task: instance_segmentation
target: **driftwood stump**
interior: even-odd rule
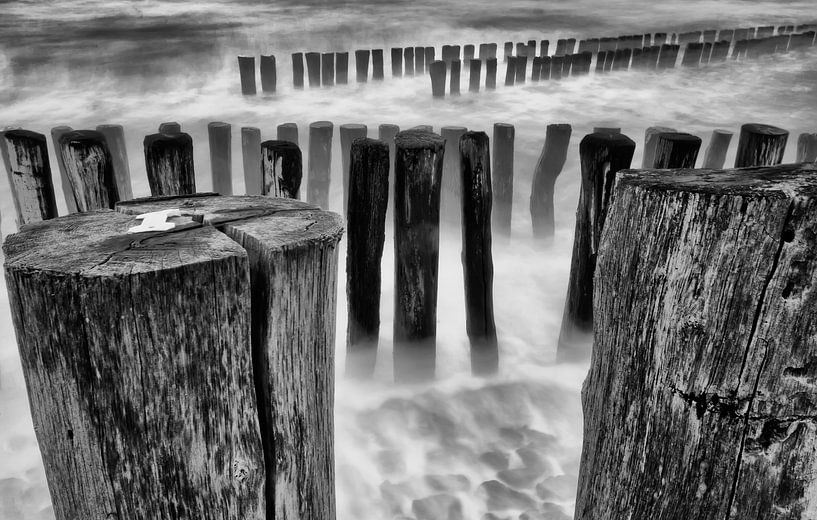
[[[595,299],[595,335],[591,368],[582,393],[585,431],[575,518],[579,520],[622,517],[660,519],[810,519],[817,509],[817,402],[814,398],[817,373],[817,166],[806,164],[731,170],[627,171],[620,175],[601,241],[596,272]]]

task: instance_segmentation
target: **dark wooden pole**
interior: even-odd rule
[[[17,218],[18,228],[24,225],[54,218],[58,215],[46,138],[44,135],[26,130],[8,130],[2,133],[2,152]]]
[[[331,52],[321,54],[321,84],[325,87],[332,87],[335,83],[335,55]]]
[[[344,85],[348,84],[349,55],[348,52],[338,52],[335,56],[335,61],[336,69],[335,76],[336,84],[340,85]]]
[[[575,233],[567,295],[557,350],[557,358],[561,360],[581,359],[587,356],[587,342],[593,330],[593,279],[599,246],[611,196],[615,187],[615,175],[620,170],[629,168],[635,149],[635,143],[628,137],[622,134],[594,133],[584,137],[580,144],[582,182],[576,217]]]
[[[359,83],[366,83],[368,79],[368,71],[370,51],[368,49],[364,50],[355,50],[356,76],[356,81]]]
[[[701,144],[701,138],[687,133],[668,132],[658,134],[656,145],[653,168],[660,169],[689,168],[695,168],[695,164]]]
[[[96,131],[100,132],[104,137],[110,154],[120,200],[128,200],[133,198],[129,165],[124,130],[122,125],[110,124],[96,126]]]
[[[392,77],[402,77],[403,73],[403,48],[391,48],[391,55]]]
[[[309,151],[307,193],[307,202],[322,208],[328,208],[328,200],[330,180],[331,156],[333,125],[330,121],[319,121],[309,124]]]
[[[298,127],[296,123],[283,123],[277,126],[277,139],[279,140],[292,142],[299,145],[299,140]]]
[[[389,185],[389,200],[386,211],[386,222],[387,226],[391,226],[394,220],[393,212],[394,200],[394,190],[395,182],[394,175],[395,147],[394,138],[400,130],[398,125],[390,124],[381,124],[378,128],[378,139],[389,146],[390,158],[390,165],[388,187]]]
[[[539,75],[539,80],[541,81],[545,80],[549,80],[551,75],[551,64],[552,60],[550,56],[546,56],[541,58],[541,63]]]
[[[515,68],[517,58],[514,56],[508,56],[506,61],[506,65],[505,86],[513,86],[516,75]]]
[[[379,81],[384,79],[384,68],[383,49],[372,49],[371,53],[372,61],[372,79],[375,81]]]
[[[657,126],[647,127],[645,131],[645,138],[644,149],[642,157],[642,168],[653,168],[655,163],[655,157],[656,147],[658,140],[658,136],[662,133],[676,132],[676,129],[667,127]]]
[[[238,61],[240,76],[241,90],[243,95],[254,95],[257,93],[255,72],[255,56],[238,56]]]
[[[212,122],[208,124],[208,131],[212,184],[213,191],[222,195],[232,195],[232,147],[231,124],[222,122]]]
[[[120,199],[115,176],[113,170],[112,160],[103,135],[95,131],[72,131],[64,134],[60,140],[60,149],[66,168],[67,175],[72,188],[79,212],[84,212],[113,207]]]
[[[462,216],[461,201],[461,159],[459,146],[461,137],[467,132],[467,128],[458,126],[443,126],[440,134],[445,141],[442,177],[440,212],[442,222],[449,224],[455,229],[460,229]]]
[[[192,139],[187,133],[169,134],[158,133],[146,136],[144,140],[144,148],[146,169],[150,191],[153,196],[166,196],[194,194],[196,190],[193,156],[193,144]]]
[[[493,307],[493,267],[491,243],[491,206],[492,202],[490,146],[488,136],[483,132],[465,132],[459,141],[459,150],[461,158],[462,210],[462,256],[466,309],[466,328],[470,343],[471,365],[473,374],[494,374],[498,368],[498,349]]]
[[[562,170],[566,160],[572,129],[569,124],[552,124],[547,126],[544,146],[537,162],[533,177],[530,201],[530,209],[534,238],[543,240],[552,238],[555,230],[554,213],[554,203],[555,183]]]
[[[436,58],[436,52],[435,47],[429,46],[424,48],[425,62],[427,69],[430,65]]]
[[[817,133],[801,133],[798,138],[796,162],[813,162],[817,161]]]
[[[481,76],[481,68],[482,62],[477,59],[471,59],[469,63],[469,69],[470,67],[469,76],[469,92],[479,92]]]
[[[735,162],[735,167],[760,166],[781,164],[788,137],[788,131],[770,125],[751,123],[742,125]]]
[[[66,170],[62,155],[59,151],[60,149],[59,139],[66,133],[73,131],[71,127],[62,125],[51,128],[51,138],[53,147],[57,161],[58,169],[60,174],[61,188],[67,208],[68,213],[76,213],[78,210],[76,202]],[[53,175],[52,177],[52,185],[53,183]]]
[[[357,139],[367,137],[367,126],[362,124],[343,124],[339,127],[341,150],[341,158],[343,178],[343,202],[344,214],[347,214],[347,205],[349,198],[350,155],[353,142]]]
[[[474,59],[475,53],[475,46],[472,44],[467,44],[463,46],[463,61],[467,62],[469,60]]]
[[[277,67],[275,55],[260,55],[260,65],[259,63],[262,91],[265,93],[275,93],[277,89]]]
[[[362,138],[354,141],[351,148],[350,188],[347,210],[347,257],[346,261],[348,313],[346,373],[358,377],[369,377],[373,374],[376,360],[380,326],[381,262],[384,247],[386,210],[389,196],[389,146],[382,141]]]
[[[700,63],[703,51],[703,44],[699,43],[688,43],[686,46],[681,65],[688,67],[697,67]]]
[[[492,190],[495,203],[493,215],[493,228],[497,235],[506,240],[511,234],[514,176],[514,149],[515,129],[513,125],[505,123],[495,123],[493,129],[493,183]]]
[[[292,53],[291,57],[292,57],[293,85],[294,89],[302,89],[304,86],[304,58],[303,53],[297,52],[299,53]]]
[[[449,90],[451,95],[460,95],[460,85],[461,65],[461,61],[458,59],[451,61],[450,80],[450,86]]]
[[[253,127],[242,127],[241,132],[242,154],[242,160],[244,176],[245,192],[248,195],[258,195],[262,194],[263,188],[263,176],[261,150],[261,134],[260,129]]]
[[[313,88],[319,87],[321,83],[321,78],[320,63],[321,57],[320,53],[314,52],[306,52],[305,57],[306,61],[309,86]]]
[[[299,198],[299,191],[302,179],[302,153],[297,144],[288,141],[274,140],[264,141],[260,146],[260,154],[262,174],[262,188],[259,194],[274,197],[291,198],[295,199]]]
[[[425,48],[418,46],[414,48],[415,67],[414,68],[416,75],[420,75],[425,74],[426,70],[425,55]]]
[[[549,71],[550,79],[556,80],[560,80],[562,77],[562,71],[564,60],[564,56],[552,56],[550,63],[550,67]],[[540,72],[540,78],[541,76],[541,70]]]
[[[396,381],[409,381],[433,378],[435,370],[436,340],[436,314],[438,281],[440,185],[445,140],[434,133],[418,131],[404,131],[396,135],[395,181],[395,301],[394,324],[394,372]]]
[[[513,42],[508,41],[504,43],[503,53],[504,59],[505,62],[510,61],[510,57],[512,57],[513,53]]]
[[[405,47],[404,50],[404,75],[408,77],[414,76],[415,71],[414,56],[414,47]]]
[[[712,131],[712,135],[705,153],[704,160],[702,167],[709,169],[719,169],[723,168],[725,162],[726,156],[733,134],[729,131],[716,129]]]
[[[515,82],[517,84],[524,84],[526,80],[527,62],[527,56],[517,56],[514,67],[515,75],[516,73]]]
[[[488,58],[486,62],[486,73],[485,86],[486,90],[496,90],[497,63],[497,58]]]
[[[790,165],[718,172],[690,171],[679,177],[652,171],[633,171],[620,176],[600,247],[595,282],[595,336],[591,365],[582,396],[584,415],[583,449],[575,513],[576,520],[614,518],[622,511],[631,512],[636,519],[806,518],[817,509],[817,497],[808,491],[817,487],[817,454],[813,429],[817,406],[811,396],[817,351],[813,331],[817,329],[817,301],[809,296],[815,276],[815,224],[817,217],[813,165]]]
[[[433,97],[445,97],[446,75],[446,63],[443,61],[433,61],[429,68],[431,80]]]
[[[181,125],[177,122],[162,122],[158,128],[158,132],[161,133],[170,135],[177,134],[181,133]]]

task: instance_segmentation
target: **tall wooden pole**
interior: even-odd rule
[[[440,133],[445,142],[442,179],[440,213],[442,221],[457,229],[461,228],[462,211],[461,206],[461,196],[462,192],[461,183],[461,158],[459,146],[461,138],[468,128],[457,126],[443,126]]]
[[[275,93],[277,89],[277,70],[276,59],[274,55],[261,55],[259,64],[262,92],[270,94]]]
[[[348,52],[339,52],[335,54],[335,63],[336,67],[335,78],[336,84],[340,85],[344,85],[348,84],[349,56]]]
[[[260,129],[253,127],[242,127],[241,132],[242,154],[242,160],[244,176],[245,192],[248,195],[258,195],[262,194],[263,188],[263,180],[261,152],[261,134]]]
[[[511,229],[514,183],[514,149],[515,129],[513,125],[505,123],[495,123],[493,131],[493,196],[495,203],[493,215],[493,228],[497,235],[506,239],[511,235]]]
[[[328,200],[330,181],[331,157],[331,150],[333,131],[333,124],[328,121],[320,121],[309,124],[309,154],[307,188],[307,202],[314,204],[322,208],[328,208]]]
[[[296,89],[303,89],[304,85],[304,58],[303,53],[294,53],[291,55],[292,59],[293,83],[293,87]]]
[[[569,124],[552,124],[547,126],[544,146],[537,162],[533,177],[530,201],[530,210],[534,237],[539,240],[552,238],[555,230],[554,213],[554,204],[555,182],[562,170],[567,156],[572,129]]]
[[[357,139],[367,137],[367,126],[362,124],[343,124],[339,126],[341,150],[341,158],[343,178],[343,201],[344,215],[347,211],[347,206],[349,198],[349,180],[350,158],[352,143]]]
[[[392,226],[394,219],[393,213],[394,201],[395,172],[394,168],[395,158],[395,142],[394,140],[400,129],[398,125],[390,124],[381,124],[378,128],[378,139],[388,145],[389,149],[390,164],[388,185],[389,187],[389,193],[388,202],[386,210],[386,226]]]
[[[73,131],[71,127],[62,125],[51,128],[51,136],[52,144],[57,159],[57,163],[60,175],[61,190],[66,203],[68,214],[75,213],[79,210],[77,205],[66,170],[62,155],[59,151],[60,147],[59,141],[62,136],[66,133]]]
[[[222,122],[212,122],[208,124],[208,132],[212,182],[213,191],[222,195],[232,195],[232,147],[231,124]]]
[[[712,133],[708,146],[706,150],[702,167],[709,169],[719,169],[723,168],[725,162],[726,156],[733,134],[729,131],[715,129]]]
[[[241,90],[243,95],[255,95],[257,92],[255,72],[255,56],[238,56],[238,61],[240,76]]]

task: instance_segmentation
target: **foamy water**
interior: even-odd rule
[[[337,329],[336,456],[339,519],[422,518],[413,500],[444,494],[433,503],[444,507],[458,499],[464,518],[475,519],[492,510],[500,518],[563,518],[572,513],[581,443],[580,390],[587,364],[557,365],[553,361],[566,288],[579,183],[578,142],[595,126],[618,126],[638,144],[633,164],[640,167],[644,128],[657,124],[702,136],[704,150],[715,127],[737,131],[743,122],[761,122],[783,127],[792,133],[784,160],[794,161],[796,135],[815,131],[817,51],[802,52],[749,63],[724,63],[696,70],[616,73],[519,86],[433,101],[427,76],[392,81],[386,50],[385,82],[292,91],[289,52],[417,45],[441,45],[549,38],[595,36],[809,22],[813,2],[607,2],[583,0],[542,5],[533,1],[456,3],[452,2],[192,2],[170,1],[114,2],[4,2],[0,33],[0,124],[49,133],[51,127],[65,123],[77,129],[118,122],[125,127],[135,197],[148,195],[141,140],[163,121],[177,120],[194,139],[198,190],[210,189],[206,125],[210,120],[232,122],[234,192],[242,193],[240,126],[259,126],[264,139],[274,138],[278,123],[298,122],[304,148],[310,121],[330,120],[336,123],[330,210],[341,210],[339,124],[366,123],[373,138],[379,124],[461,126],[490,133],[495,121],[516,125],[513,239],[494,243],[496,321],[500,347],[500,374],[487,380],[470,376],[458,231],[442,228],[438,314],[438,380],[430,384],[399,386],[391,382],[391,334],[393,319],[393,243],[388,236],[383,261],[381,344],[374,381],[362,382],[343,379],[346,318],[345,284],[340,276]],[[4,282],[0,286],[0,518],[53,518],[26,397]],[[531,240],[528,204],[532,172],[550,122],[574,125],[568,162],[556,185],[556,237],[548,247]],[[279,94],[247,98],[240,96],[235,54],[278,54]],[[14,231],[13,207],[4,175],[0,193],[3,235]],[[735,137],[726,162],[734,162]],[[341,243],[341,274],[346,242]]]

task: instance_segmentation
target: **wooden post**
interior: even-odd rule
[[[320,53],[314,52],[307,52],[305,55],[309,84],[312,89],[320,86],[321,82],[320,60],[321,58]]]
[[[513,86],[516,75],[515,68],[517,58],[514,56],[507,56],[506,67],[505,86]]]
[[[403,69],[402,61],[403,61],[403,48],[391,48],[391,56],[392,76],[397,78],[402,77]]]
[[[541,63],[539,77],[539,81],[545,80],[549,80],[551,73],[551,61],[552,61],[551,57],[546,56],[541,58]]]
[[[275,93],[277,88],[277,70],[276,59],[274,55],[260,55],[260,72],[262,91],[265,93]]]
[[[497,59],[497,55],[498,47],[497,43],[489,43],[488,46],[488,60],[492,59],[496,60]]]
[[[497,58],[488,58],[486,61],[486,73],[485,86],[486,90],[495,90],[496,88],[497,62]]]
[[[181,133],[181,125],[177,122],[162,122],[158,128],[158,132],[165,134],[172,135]]]
[[[699,43],[688,43],[686,46],[681,65],[687,67],[697,67],[700,63],[703,50],[703,44]]]
[[[462,256],[466,309],[466,328],[470,343],[471,368],[474,374],[494,374],[498,368],[498,349],[493,307],[493,267],[491,243],[491,164],[488,135],[483,132],[465,132],[459,141],[459,152],[461,157],[462,209]]]
[[[508,41],[504,43],[503,51],[504,61],[508,62],[513,55],[513,49],[514,47],[513,42]]]
[[[92,131],[72,131],[64,134],[60,140],[60,152],[66,167],[66,171],[77,205],[79,212],[84,212],[113,207],[120,199],[111,157],[104,137],[100,132]]]
[[[414,76],[415,71],[414,58],[414,51],[413,47],[406,47],[404,50],[404,65],[405,69],[403,74],[408,77]]]
[[[444,44],[442,47],[442,60],[448,63],[454,58],[452,55],[452,47],[453,46]]]
[[[513,200],[514,170],[514,149],[515,129],[513,125],[504,123],[495,123],[493,129],[493,197],[495,202],[493,216],[493,223],[494,231],[505,241],[511,234],[511,227]]]
[[[248,195],[262,195],[264,186],[261,147],[261,134],[260,129],[253,127],[241,127],[241,133],[243,170],[244,174],[245,192]]]
[[[196,190],[193,156],[193,144],[192,139],[187,133],[169,134],[160,133],[146,136],[144,140],[144,147],[146,170],[150,189],[152,196],[169,196],[194,194]]]
[[[549,41],[547,40],[541,40],[540,43],[540,52],[539,56],[544,57],[548,56],[549,54]]]
[[[431,80],[433,97],[445,97],[446,75],[446,63],[443,61],[433,61],[429,68]]]
[[[607,55],[607,51],[601,51],[597,53],[596,59],[596,63],[595,74],[603,74],[605,71],[605,64]]]
[[[414,67],[415,75],[421,75],[426,72],[425,55],[425,47],[418,46],[414,48]]]
[[[375,81],[379,81],[384,79],[384,70],[383,49],[374,49],[371,51],[372,63],[372,79]]]
[[[359,83],[366,83],[368,80],[368,72],[370,51],[367,49],[363,50],[355,50],[356,76],[356,81]]]
[[[559,56],[555,55],[551,58],[550,65],[550,79],[556,80],[560,80],[562,77],[562,72],[564,60],[564,56]],[[540,78],[541,76],[541,70],[540,72]]]
[[[71,127],[62,125],[51,128],[52,145],[54,149],[60,175],[61,184],[61,188],[67,208],[68,213],[76,213],[78,210],[76,200],[74,196],[61,153],[59,152],[60,148],[59,139],[66,133],[73,131]],[[53,184],[53,176],[52,178],[52,186]]]
[[[555,230],[554,213],[554,202],[555,182],[562,170],[567,156],[572,129],[569,124],[549,124],[546,130],[545,142],[534,171],[530,201],[530,210],[534,239],[545,240],[552,238]]]
[[[257,93],[255,72],[255,56],[238,56],[238,61],[240,76],[241,90],[243,95],[254,95]]]
[[[277,126],[277,139],[279,140],[292,142],[299,145],[299,140],[298,127],[296,123],[284,123]]]
[[[668,132],[658,134],[655,150],[655,156],[653,168],[660,169],[695,168],[695,164],[701,144],[701,138],[687,133]]]
[[[334,53],[321,53],[321,84],[325,87],[332,87],[335,83],[335,68]]]
[[[660,70],[674,68],[677,60],[678,48],[677,46],[669,44],[663,44],[661,47],[657,68]]]
[[[566,52],[566,39],[557,39],[557,41],[555,51],[555,55],[558,56],[564,56]]]
[[[712,169],[721,169],[724,165],[726,156],[731,140],[733,133],[728,131],[715,129],[713,132],[704,157],[703,168]]]
[[[536,55],[532,60],[531,78],[531,82],[539,82],[541,73],[542,58]]]
[[[642,157],[642,163],[641,168],[654,168],[656,147],[658,140],[658,136],[662,133],[675,132],[677,131],[673,128],[658,126],[647,127],[645,131],[645,136],[644,149]]]
[[[691,171],[675,177],[652,171],[631,171],[620,176],[597,260],[595,303],[596,330],[591,366],[583,395],[584,433],[575,520],[613,518],[623,510],[642,518],[806,518],[817,509],[817,497],[808,491],[817,488],[817,438],[814,434],[813,378],[816,354],[813,331],[817,329],[817,300],[809,296],[815,276],[817,204],[814,188],[814,165],[783,166],[720,171]]]
[[[291,57],[292,57],[293,85],[294,89],[302,89],[304,86],[304,58],[303,53],[297,52],[299,53],[292,53]]]
[[[799,163],[804,162],[813,162],[817,161],[817,133],[801,133],[798,138],[797,151],[797,157],[796,161]]]
[[[475,48],[473,44],[467,44],[463,46],[463,61],[467,61],[473,59],[474,59],[475,52]]]
[[[398,125],[390,124],[381,124],[378,128],[378,139],[389,146],[390,160],[389,179],[388,183],[389,189],[389,200],[386,211],[386,222],[389,227],[393,223],[394,189],[395,182],[394,177],[395,147],[394,138],[400,130]]]
[[[328,121],[320,121],[309,124],[309,151],[307,193],[307,202],[322,208],[328,208],[328,198],[330,182],[331,154],[333,131],[333,124]]]
[[[479,92],[481,76],[481,66],[482,62],[477,59],[471,59],[469,63],[470,63],[469,79],[469,92]]]
[[[436,134],[419,131],[402,131],[396,137],[395,181],[395,287],[394,335],[394,372],[396,381],[409,381],[433,378],[435,370],[436,340],[436,316],[438,277],[440,184],[442,171],[444,140]]]
[[[350,154],[353,142],[358,139],[367,137],[367,126],[362,124],[343,124],[339,126],[341,149],[341,158],[343,178],[343,202],[344,214],[347,214],[347,206],[349,199]]]
[[[100,132],[104,138],[112,160],[112,165],[120,200],[128,200],[133,198],[128,158],[123,126],[122,125],[110,124],[96,126],[96,131]]]
[[[232,153],[231,124],[222,122],[212,122],[208,124],[208,132],[212,182],[212,187],[214,192],[224,195],[232,195]]]
[[[17,227],[32,223],[54,218],[58,216],[46,139],[45,135],[25,130],[8,130],[2,133],[0,143],[16,214]]]
[[[587,354],[585,343],[593,330],[593,279],[599,246],[611,196],[615,186],[615,175],[620,170],[629,168],[635,149],[635,143],[628,137],[622,134],[594,133],[584,137],[580,144],[582,182],[576,218],[575,234],[567,295],[557,350],[557,359],[570,360],[585,358]]]
[[[302,179],[302,154],[298,145],[289,141],[270,140],[260,144],[260,152],[262,175],[261,190],[259,194],[266,196],[299,199],[299,191]]]
[[[483,61],[487,60],[488,50],[488,44],[486,43],[480,43],[478,49],[478,60]]]
[[[431,63],[436,60],[436,54],[435,47],[431,46],[428,46],[424,48],[425,63],[427,68],[430,67]]]
[[[713,43],[708,42],[703,44],[703,49],[700,62],[702,64],[708,64],[710,61],[710,57],[712,53],[713,47]]]
[[[461,61],[459,59],[451,61],[450,82],[450,95],[460,95],[460,85],[461,65]]]
[[[526,80],[527,62],[527,56],[517,56],[515,62],[514,68],[516,76],[515,81],[516,84],[524,84]]]
[[[389,194],[389,146],[382,141],[363,138],[355,140],[351,148],[351,159],[349,201],[347,212],[348,243],[346,260],[348,309],[346,373],[358,377],[371,377],[375,369],[380,326],[381,266],[385,235],[385,220]]]
[[[751,123],[742,125],[735,162],[735,167],[762,166],[781,164],[788,137],[788,131],[770,125]]]
[[[458,126],[443,126],[440,133],[445,142],[442,177],[440,212],[441,220],[455,229],[459,229],[461,225],[462,212],[461,205],[461,161],[459,145],[461,137],[467,132],[467,128]]]
[[[461,52],[461,46],[459,45],[452,45],[452,49],[451,51],[453,60],[461,60],[460,56]]]

